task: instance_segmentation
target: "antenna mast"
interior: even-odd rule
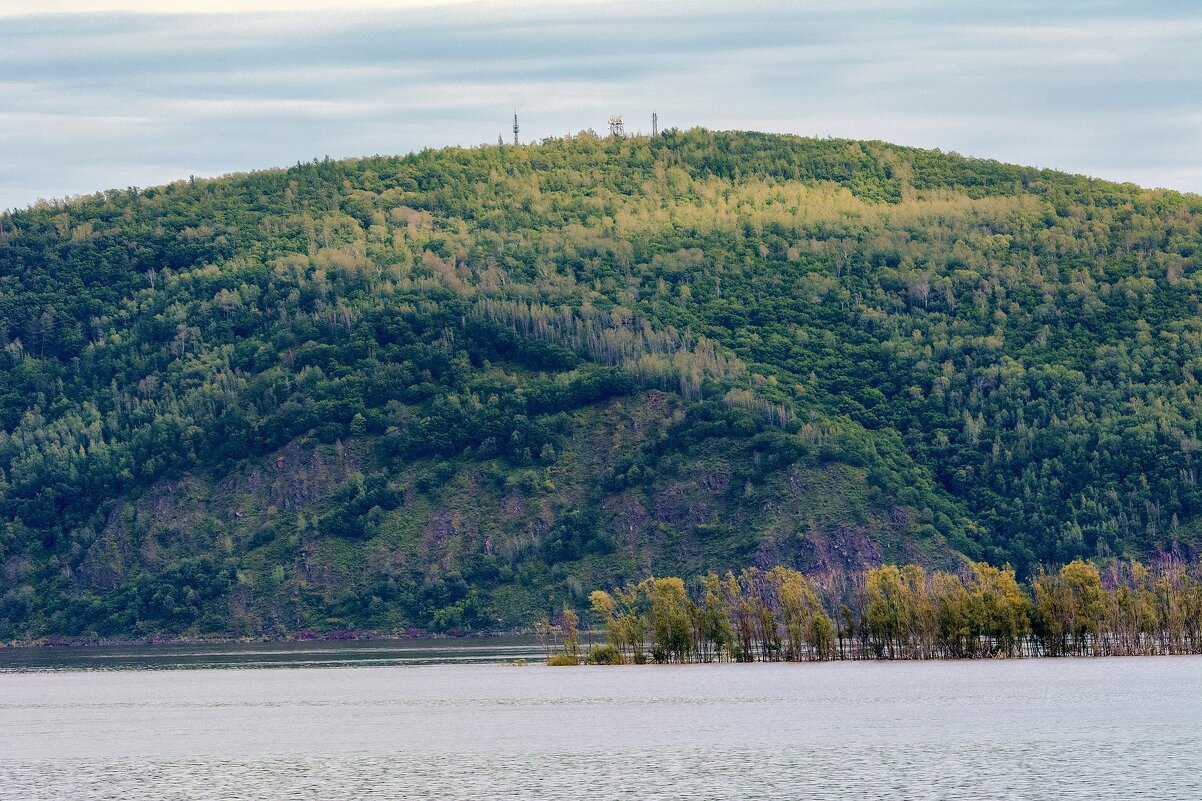
[[[519,144],[519,128],[518,117],[515,109],[513,125],[513,130],[514,144],[515,146]]]
[[[658,136],[658,116],[656,112],[653,112],[651,116],[652,128],[652,137]]]

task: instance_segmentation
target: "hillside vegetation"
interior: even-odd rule
[[[778,565],[819,572],[902,560],[950,570],[965,556],[1032,575],[1040,563],[1195,555],[1199,538],[1202,198],[879,143],[695,130],[611,141],[587,135],[530,146],[428,151],[404,157],[314,162],[283,170],[111,192],[0,215],[0,636],[296,633],[303,630],[511,629],[567,604],[586,609],[588,590],[646,577]]]

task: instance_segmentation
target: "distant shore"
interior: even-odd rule
[[[405,632],[365,631],[351,631],[341,630],[325,632],[303,631],[281,635],[241,636],[224,635],[196,636],[153,635],[142,637],[72,637],[50,636],[28,640],[0,642],[0,649],[49,648],[73,647],[172,646],[235,644],[254,644],[324,642],[431,640],[493,639],[507,637],[534,637],[529,629],[503,631],[431,632],[414,629]]]

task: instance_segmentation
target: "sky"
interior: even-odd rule
[[[804,135],[875,139],[1202,193],[1202,2],[1160,0],[743,0],[608,0],[397,0],[196,0],[0,0],[0,209],[102,190],[287,165],[314,158],[403,153],[427,147],[483,144],[511,138],[512,115],[518,111],[523,142],[605,127],[610,114],[622,114],[629,130],[648,132],[656,111],[662,128],[752,129]]]

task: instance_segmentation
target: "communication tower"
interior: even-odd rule
[[[609,120],[610,136],[616,138],[624,137],[624,124],[621,115],[613,115]]]
[[[513,123],[513,130],[514,144],[515,146],[519,144],[519,128],[518,117],[516,111],[515,111]]]
[[[658,134],[658,116],[656,112],[653,112],[651,116],[652,128],[652,137],[656,137]]]

